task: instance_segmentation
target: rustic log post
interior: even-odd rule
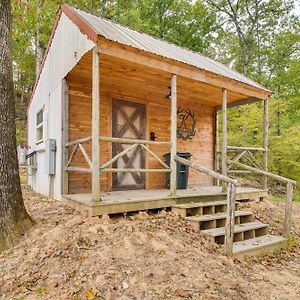
[[[264,127],[263,146],[264,150],[263,157],[263,169],[264,171],[268,171],[267,164],[268,166],[268,130],[269,126],[268,113],[268,98],[264,100]],[[263,176],[262,179],[262,187],[265,189],[267,189],[267,176]]]
[[[100,99],[99,90],[100,86],[99,73],[99,54],[98,49],[96,46],[93,50],[92,73],[92,201],[100,201],[100,153],[99,130],[99,123]]]
[[[171,80],[171,115],[170,120],[171,118],[171,132],[170,137],[171,145],[170,166],[171,170],[170,179],[170,191],[172,196],[176,196],[177,182],[177,164],[175,160],[175,156],[177,155],[177,76],[173,73]]]
[[[219,156],[219,114],[217,109],[215,112],[215,172],[219,172],[220,165]],[[218,180],[216,180],[216,182],[218,186],[220,185],[220,181]]]
[[[283,234],[286,238],[290,233],[291,227],[291,219],[293,200],[293,184],[290,182],[288,182],[287,185],[287,197],[285,209],[285,216],[284,223]]]
[[[236,191],[236,187],[233,183],[228,183],[227,194],[227,208],[226,217],[225,238],[225,255],[229,257],[233,257],[233,244],[234,236],[235,216],[235,205]]]
[[[222,174],[223,176],[227,176],[227,91],[228,90],[224,89],[222,91]],[[222,183],[222,190],[225,191],[227,187],[226,184]]]
[[[69,96],[67,82],[65,78],[64,78],[62,82],[62,178],[63,176],[62,185],[62,194],[64,195],[68,194],[68,173],[65,169],[67,165],[68,161],[68,154],[69,150],[67,146],[66,148],[66,144],[68,141],[68,136],[69,114]]]

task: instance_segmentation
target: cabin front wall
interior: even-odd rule
[[[145,81],[138,77],[131,76],[125,72],[115,74],[104,62],[100,67],[100,136],[112,136],[112,104],[115,99],[145,104],[146,110],[146,139],[150,139],[150,132],[154,132],[157,141],[170,141],[170,100],[165,98],[169,92],[169,81],[162,78],[160,83],[159,78],[149,83],[149,78]],[[178,107],[189,109],[195,113],[196,123],[196,134],[191,140],[185,141],[177,139],[177,152],[192,152],[194,162],[211,169],[214,167],[214,110],[213,106],[202,104],[185,97],[178,91]],[[92,100],[91,79],[85,73],[89,74],[90,68],[82,68],[68,74],[67,80],[69,91],[69,141],[91,136]],[[91,174],[83,173],[69,172],[68,179],[69,194],[91,192]],[[166,173],[145,173],[145,189],[158,189],[165,188],[166,178]],[[188,186],[206,186],[213,185],[213,179],[190,169]],[[107,142],[100,142],[100,163],[102,164],[112,158],[112,144]],[[112,191],[112,173],[101,173],[100,186],[102,191]],[[145,168],[161,168],[160,163],[153,157],[145,153]],[[150,149],[162,158],[164,154],[170,152],[170,146],[150,146]],[[79,150],[73,160],[74,166],[89,167]],[[91,142],[82,144],[91,160]]]

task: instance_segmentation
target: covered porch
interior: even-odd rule
[[[63,199],[71,205],[80,209],[89,210],[91,215],[122,213],[139,210],[170,207],[181,201],[192,202],[224,199],[226,195],[226,185],[220,186],[221,181],[229,174],[228,151],[234,150],[227,143],[227,108],[262,100],[264,100],[264,143],[261,148],[247,148],[234,147],[238,154],[232,160],[237,160],[246,153],[261,151],[264,157],[261,169],[267,171],[268,121],[268,99],[269,91],[194,68],[149,55],[101,38],[95,48],[84,56],[64,80],[63,117],[64,146],[63,153],[64,168],[63,175]],[[184,190],[177,189],[177,163],[174,156],[183,151],[192,152],[192,161],[207,171],[203,172],[193,168],[190,172],[188,188]],[[187,108],[197,117],[194,135],[189,139],[183,140],[178,138],[178,112],[182,107]],[[266,196],[266,178],[261,189],[238,188],[236,199],[252,199]],[[121,102],[125,103],[124,107],[133,105],[133,110],[113,110]],[[170,152],[170,165],[166,164],[163,156]],[[169,189],[166,188],[166,173],[170,174]],[[220,131],[218,119],[222,111],[222,126]],[[140,113],[137,126],[136,111],[141,111],[141,106],[144,110]],[[221,153],[221,164],[217,155]],[[223,141],[219,150],[220,137]]]

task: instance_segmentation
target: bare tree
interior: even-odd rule
[[[45,50],[45,48],[41,42],[40,39],[40,21],[41,15],[40,13],[45,3],[45,0],[38,0],[36,4],[36,39],[35,43],[36,51],[36,78],[39,74],[40,70],[44,54]]]
[[[107,0],[102,0],[102,1],[101,5],[102,9],[101,13],[102,17],[106,17],[106,8]]]
[[[32,221],[28,215],[24,206],[20,184],[20,179],[19,177],[16,146],[15,107],[14,102],[14,92],[12,66],[11,41],[11,0],[2,0],[0,3],[0,92],[0,251],[14,244],[19,237],[23,234],[25,230],[31,226]]]
[[[248,74],[251,55],[252,54],[251,49],[252,44],[255,38],[255,32],[259,24],[259,21],[263,14],[265,7],[262,0],[206,0],[207,3],[212,6],[225,16],[230,23],[234,25],[235,31],[237,35],[241,52],[242,66],[242,73],[246,75]]]

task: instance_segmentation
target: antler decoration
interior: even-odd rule
[[[194,112],[193,112],[189,109],[182,109],[180,106],[177,111],[177,117],[182,120],[180,122],[177,126],[177,137],[182,140],[187,140],[192,139],[193,136],[195,136],[196,131],[195,127],[196,123],[195,116]],[[190,118],[191,120],[191,124],[188,128],[187,123],[187,122]]]

